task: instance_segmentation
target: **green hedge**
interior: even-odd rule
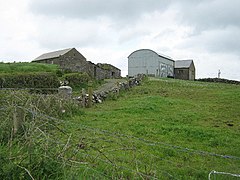
[[[4,74],[0,74],[0,88],[58,88],[60,85],[60,83],[55,73],[47,73],[43,72],[45,73],[18,73],[10,74],[8,73]]]
[[[70,74],[65,74],[64,77],[65,80],[68,81],[69,84],[68,85],[72,87],[85,87],[90,79],[91,79],[89,75],[86,73],[68,73]]]

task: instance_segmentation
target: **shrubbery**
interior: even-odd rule
[[[30,176],[32,176],[36,179],[64,179],[63,174],[68,167],[65,166],[65,152],[63,152],[64,144],[66,141],[67,136],[64,130],[65,125],[64,120],[75,113],[79,112],[78,106],[72,99],[62,99],[55,95],[30,94],[23,90],[9,91],[11,90],[0,90],[0,117],[2,117],[0,123],[0,179],[31,179]]]
[[[18,73],[10,74],[8,73],[4,74],[0,74],[0,87],[3,88],[58,88],[60,85],[59,81],[56,74],[52,73],[47,73],[43,72],[45,73]]]
[[[66,74],[63,76],[66,81],[68,81],[69,84],[68,85],[72,87],[86,87],[88,82],[91,78],[90,77],[87,73],[68,73],[70,74]]]

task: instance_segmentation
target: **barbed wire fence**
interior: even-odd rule
[[[215,176],[217,174],[223,175],[227,175],[229,177],[230,176],[240,178],[240,174],[235,174],[223,172],[218,172],[214,170],[213,170],[209,173],[208,178],[210,180],[211,180],[211,175],[213,175],[214,177],[215,180]]]
[[[43,113],[34,105],[26,106],[15,104],[8,105],[4,107],[0,107],[0,114],[3,118],[7,113],[9,119],[20,118],[24,121],[21,125],[22,130],[23,144],[32,149],[35,145],[46,159],[51,159],[63,166],[76,168],[77,170],[75,175],[92,178],[98,177],[102,179],[119,179],[123,178],[130,179],[185,179],[189,177],[198,179],[207,178],[211,179],[212,176],[221,175],[238,178],[240,177],[237,172],[239,169],[240,157],[221,154],[183,147],[159,141],[154,141],[135,136],[89,126],[80,122],[74,122],[70,120],[53,117]],[[20,149],[18,153],[14,156],[10,156],[11,160],[17,160],[20,162],[29,156],[31,160],[32,153]],[[211,170],[217,168],[216,164],[222,161],[225,166],[230,166],[229,171],[233,169],[234,173]],[[18,163],[16,165],[27,172],[32,179],[35,179],[30,170]],[[9,146],[12,146],[11,142],[15,135],[13,130],[9,136]],[[207,161],[211,162],[211,169],[203,163]],[[17,93],[14,98],[22,100]],[[24,100],[23,104],[27,104],[29,100]]]
[[[210,158],[208,159],[216,163],[216,158],[225,160],[230,164],[234,161],[240,162],[240,157],[218,154],[210,152],[192,149],[161,142],[155,142],[142,138],[116,132],[112,132],[108,130],[104,130],[88,126],[81,123],[75,123],[69,120],[65,120],[49,116],[36,111],[34,108],[30,109],[20,106],[14,107],[21,109],[29,116],[30,115],[32,120],[36,121],[37,119],[42,123],[32,125],[27,132],[31,130],[34,134],[28,135],[37,142],[31,142],[38,144],[45,152],[47,148],[49,152],[44,155],[48,158],[57,157],[59,162],[69,166],[81,167],[84,169],[82,173],[85,177],[96,176],[103,177],[108,179],[129,177],[133,178],[154,179],[160,179],[167,176],[170,179],[181,179],[185,176],[193,174],[202,177],[209,175],[209,179],[214,174],[224,174],[213,171],[209,174],[209,169],[203,168],[199,168],[197,164],[193,166],[195,158]],[[64,130],[64,126],[71,126],[78,130],[75,132],[67,132]],[[49,151],[49,147],[58,147],[58,152],[53,152]],[[182,168],[187,169],[187,171],[179,175],[177,172]],[[46,131],[46,127],[57,130],[55,133]],[[173,161],[178,157],[178,162]],[[1,111],[7,110],[2,108],[1,107]],[[62,135],[62,139],[58,137]],[[224,175],[230,175],[230,173]]]

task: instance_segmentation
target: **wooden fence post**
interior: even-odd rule
[[[82,88],[82,107],[86,107],[86,92],[84,88]]]
[[[119,95],[120,87],[120,83],[118,81],[117,84],[117,93],[116,91],[117,95],[118,97]]]
[[[23,123],[25,117],[25,113],[24,110],[18,107],[16,107],[14,108],[13,117],[13,137],[16,135],[20,128],[22,123]]]
[[[93,93],[93,89],[92,85],[93,85],[92,81],[89,81],[88,84],[88,95],[89,93],[88,102],[88,106],[89,108],[92,107],[92,103],[93,97],[92,99]]]

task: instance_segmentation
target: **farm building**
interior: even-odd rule
[[[100,67],[100,68],[105,70],[106,74],[105,76],[108,77],[121,77],[121,70],[110,64],[104,63],[98,63],[97,66]]]
[[[70,49],[66,49],[47,53],[43,54],[32,61],[33,62],[42,63],[55,64],[59,65],[62,70],[68,70],[74,72],[84,72],[88,73],[91,77],[98,79],[113,78],[120,78],[121,76],[121,70],[111,65],[108,66],[112,68],[104,68],[99,64],[95,64],[89,61],[79,52],[74,48],[68,48]]]
[[[190,80],[194,80],[195,78],[195,68],[193,60],[178,60],[176,61],[175,62],[175,67],[174,72],[176,80],[177,79]]]
[[[138,74],[145,74],[150,76],[161,77],[173,77],[174,75],[174,60],[169,57],[163,55],[159,55],[159,54],[149,49],[141,49],[133,52],[128,56],[128,75],[130,76],[134,76]]]

